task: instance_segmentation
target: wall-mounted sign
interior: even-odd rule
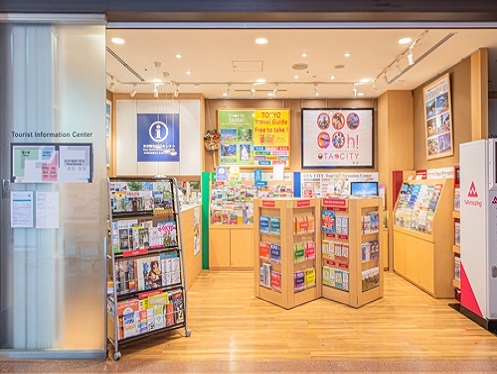
[[[219,152],[221,165],[241,165],[262,167],[280,164],[289,166],[290,142],[290,128],[289,109],[239,110],[223,110],[218,110],[218,127],[221,138]]]
[[[180,162],[180,155],[179,113],[168,113],[164,114],[137,114],[137,162]]]
[[[11,143],[11,183],[91,183],[93,172],[93,155],[92,144],[82,143],[23,143],[21,144]]]
[[[330,168],[373,167],[373,109],[308,109],[302,108],[302,168]]]

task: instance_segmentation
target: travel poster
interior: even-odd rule
[[[450,83],[449,74],[446,74],[423,89],[424,97],[426,141],[427,159],[439,158],[453,155],[453,144],[450,89]]]
[[[277,165],[289,165],[290,140],[289,131],[290,127],[289,110],[285,109],[243,110],[220,110],[218,112],[218,130],[221,138],[219,153],[221,165],[255,166],[259,167]]]
[[[373,109],[308,109],[302,108],[302,168],[330,168],[373,167]]]

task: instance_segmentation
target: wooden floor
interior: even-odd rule
[[[385,273],[385,297],[357,310],[331,301],[320,299],[287,311],[253,296],[253,272],[213,272],[205,271],[195,281],[188,294],[188,325],[192,337],[184,337],[184,329],[173,332],[167,337],[158,336],[121,347],[122,359],[116,362],[112,361],[113,348],[109,345],[109,358],[105,361],[0,361],[0,372],[128,372],[151,373],[165,372],[220,373],[236,372],[253,373],[382,372],[497,372],[497,338],[447,305],[455,300],[436,300],[393,273]]]
[[[385,273],[385,297],[357,310],[322,298],[290,310],[286,310],[254,297],[252,272],[211,272],[205,271],[196,279],[188,294],[188,326],[192,333],[191,337],[184,338],[184,329],[172,334],[171,339],[155,339],[146,344],[142,343],[122,349],[123,360],[159,359],[184,360],[303,360],[401,358],[413,357],[424,359],[497,359],[497,338],[447,305],[451,299],[435,299],[393,273]]]

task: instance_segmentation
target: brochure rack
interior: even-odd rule
[[[319,199],[302,199],[290,198],[288,199],[254,199],[254,211],[255,275],[255,293],[256,297],[275,304],[286,309],[290,309],[321,297],[320,256],[319,244],[320,240],[320,233],[316,224],[319,217]]]
[[[454,236],[454,223],[452,215],[453,207],[454,179],[434,179],[432,180],[412,180],[404,182],[398,197],[394,213],[394,268],[395,272],[436,298],[454,298],[454,254],[453,250]]]
[[[181,227],[177,184],[175,178],[127,178],[109,178],[108,183],[109,201],[110,243],[107,255],[110,278],[107,289],[107,338],[114,348],[113,359],[118,360],[122,356],[118,348],[123,344],[171,330],[184,328],[187,338],[191,334],[187,327],[187,298],[184,259],[182,248]]]
[[[357,308],[383,297],[383,268],[381,260],[381,234],[382,201],[378,198],[349,199],[330,198],[322,200],[321,215],[322,245],[322,297]]]

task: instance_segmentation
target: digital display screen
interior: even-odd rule
[[[351,182],[351,195],[358,196],[378,196],[378,182]]]

